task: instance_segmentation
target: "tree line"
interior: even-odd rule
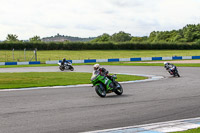
[[[194,25],[196,24],[189,24],[182,28],[183,29],[168,31],[152,31],[148,37],[146,36],[141,37],[131,36],[131,34],[121,31],[112,35],[105,33],[102,35],[97,37],[96,39],[92,40],[92,42],[154,42],[152,43],[159,42],[175,42],[179,43],[192,42],[199,42],[200,44],[200,24]]]
[[[41,38],[39,36],[35,36],[31,38],[30,37],[28,41],[23,41],[19,40],[17,35],[12,34],[8,34],[8,35],[5,41],[1,42],[0,43],[0,49],[4,49],[6,50],[13,49],[13,48],[17,50],[17,49],[22,50],[25,48],[29,49],[33,49],[37,48],[39,50],[90,50],[99,49],[103,50],[108,49],[117,49],[115,50],[124,49],[129,49],[133,50],[138,49],[200,49],[200,24],[194,25],[196,24],[189,24],[191,25],[187,25],[181,29],[177,30],[167,31],[155,31],[151,32],[149,36],[140,37],[132,36],[128,33],[121,31],[112,35],[105,33],[101,35],[90,41],[84,42],[73,42],[69,41],[59,42],[43,42]]]
[[[17,35],[15,34],[8,34],[5,41],[2,42],[26,42],[28,41],[19,40]],[[36,36],[29,38],[28,42],[41,42],[41,40],[40,36],[37,36],[36,34]]]
[[[105,33],[91,40],[91,39],[87,42],[181,42],[200,42],[200,24],[194,25],[196,24],[189,24],[182,28],[183,29],[168,31],[152,31],[149,36],[138,37],[136,36],[131,36],[131,34],[121,31],[112,35]],[[25,42],[19,40],[17,35],[13,34],[8,34],[5,41],[3,42]],[[36,35],[36,36],[29,38],[28,42],[40,42],[43,40],[40,38],[41,37]],[[68,40],[67,40],[68,42],[70,41]],[[56,35],[55,37],[57,37]]]
[[[24,48],[31,50],[35,49],[36,48],[39,50],[167,50],[171,49],[178,50],[200,49],[200,43],[179,43],[159,42],[155,43],[141,42],[123,42],[119,43],[109,42],[66,42],[33,42],[35,43],[29,42],[3,42],[5,43],[0,43],[0,50],[13,50],[11,49],[20,50],[24,50]]]

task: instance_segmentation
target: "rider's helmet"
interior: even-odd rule
[[[167,65],[168,63],[169,62],[164,62],[164,65]]]
[[[94,70],[98,70],[100,66],[99,64],[96,64],[93,66]]]
[[[64,63],[66,60],[66,58],[63,58]]]

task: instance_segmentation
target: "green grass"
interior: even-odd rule
[[[76,50],[78,51],[72,50],[51,50],[41,51],[39,49],[37,53],[38,61],[44,62],[48,60],[60,60],[63,58],[74,60],[91,59],[99,59],[118,58],[123,58],[142,57],[159,57],[177,56],[199,56],[200,54],[200,50]],[[14,53],[14,61],[13,58],[13,54],[11,50],[10,51],[6,50],[1,50],[0,53],[0,62],[22,61],[25,61],[24,52],[25,51],[17,51],[17,49]],[[34,54],[33,51],[27,51],[26,54],[26,61],[30,61]]]
[[[175,132],[172,133],[200,133],[200,128],[196,128],[198,129],[193,129],[185,131]]]
[[[0,89],[22,88],[35,87],[54,86],[70,85],[83,84],[90,84],[91,73],[87,73],[69,72],[30,72],[28,73],[1,73],[0,76]],[[129,75],[118,75],[118,77],[117,81],[126,81],[139,80],[146,79],[146,77],[137,76]]]

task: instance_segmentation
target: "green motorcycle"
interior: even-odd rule
[[[116,74],[113,75],[109,78],[105,76],[98,74],[94,75],[94,73],[91,79],[91,83],[92,81],[93,86],[95,86],[95,90],[97,94],[101,97],[105,97],[107,93],[111,93],[113,92],[117,94],[118,95],[122,95],[123,91],[123,89],[121,85],[121,84],[114,80],[116,79],[117,79],[117,78]]]

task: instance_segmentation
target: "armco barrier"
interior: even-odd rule
[[[119,62],[119,59],[108,59],[108,62]]]
[[[163,61],[166,60],[175,60],[190,59],[200,59],[200,56],[174,56],[172,57],[149,57],[133,58],[122,58],[106,59],[95,59],[79,60],[68,60],[72,63],[91,63],[106,62],[112,62],[127,61],[148,61],[163,60]],[[61,61],[61,60],[59,61],[46,61],[46,64],[55,64]]]
[[[141,61],[141,58],[130,58],[130,61]]]
[[[163,60],[163,61],[166,60],[175,60],[192,59],[200,59],[200,56],[175,56],[171,57],[149,57],[133,58],[123,58],[107,59],[94,59],[78,60],[68,60],[69,62],[74,63],[89,63],[106,62],[111,62],[128,61],[148,61]],[[41,64],[41,62],[40,61],[37,61],[33,62],[0,62],[0,65],[17,65],[34,64]],[[58,64],[56,63],[61,62],[61,60],[57,60],[53,61],[47,61],[44,63],[49,64]]]
[[[182,59],[192,59],[192,56],[183,56]]]
[[[29,64],[40,64],[40,61],[35,61],[37,62],[29,62]]]
[[[192,56],[192,59],[200,59],[200,56]]]
[[[172,57],[173,60],[182,60],[182,56],[178,56],[176,57]]]
[[[30,63],[28,62],[17,62],[17,65],[28,65]]]
[[[0,62],[0,65],[5,65],[5,62]]]
[[[162,60],[162,57],[152,57],[152,60]]]
[[[96,61],[96,59],[90,59],[88,60],[84,60],[84,63],[95,63]]]
[[[41,62],[40,61],[37,61],[33,62],[0,62],[0,65],[23,65],[36,64],[41,64]]]
[[[5,62],[5,65],[17,65],[17,62]]]

